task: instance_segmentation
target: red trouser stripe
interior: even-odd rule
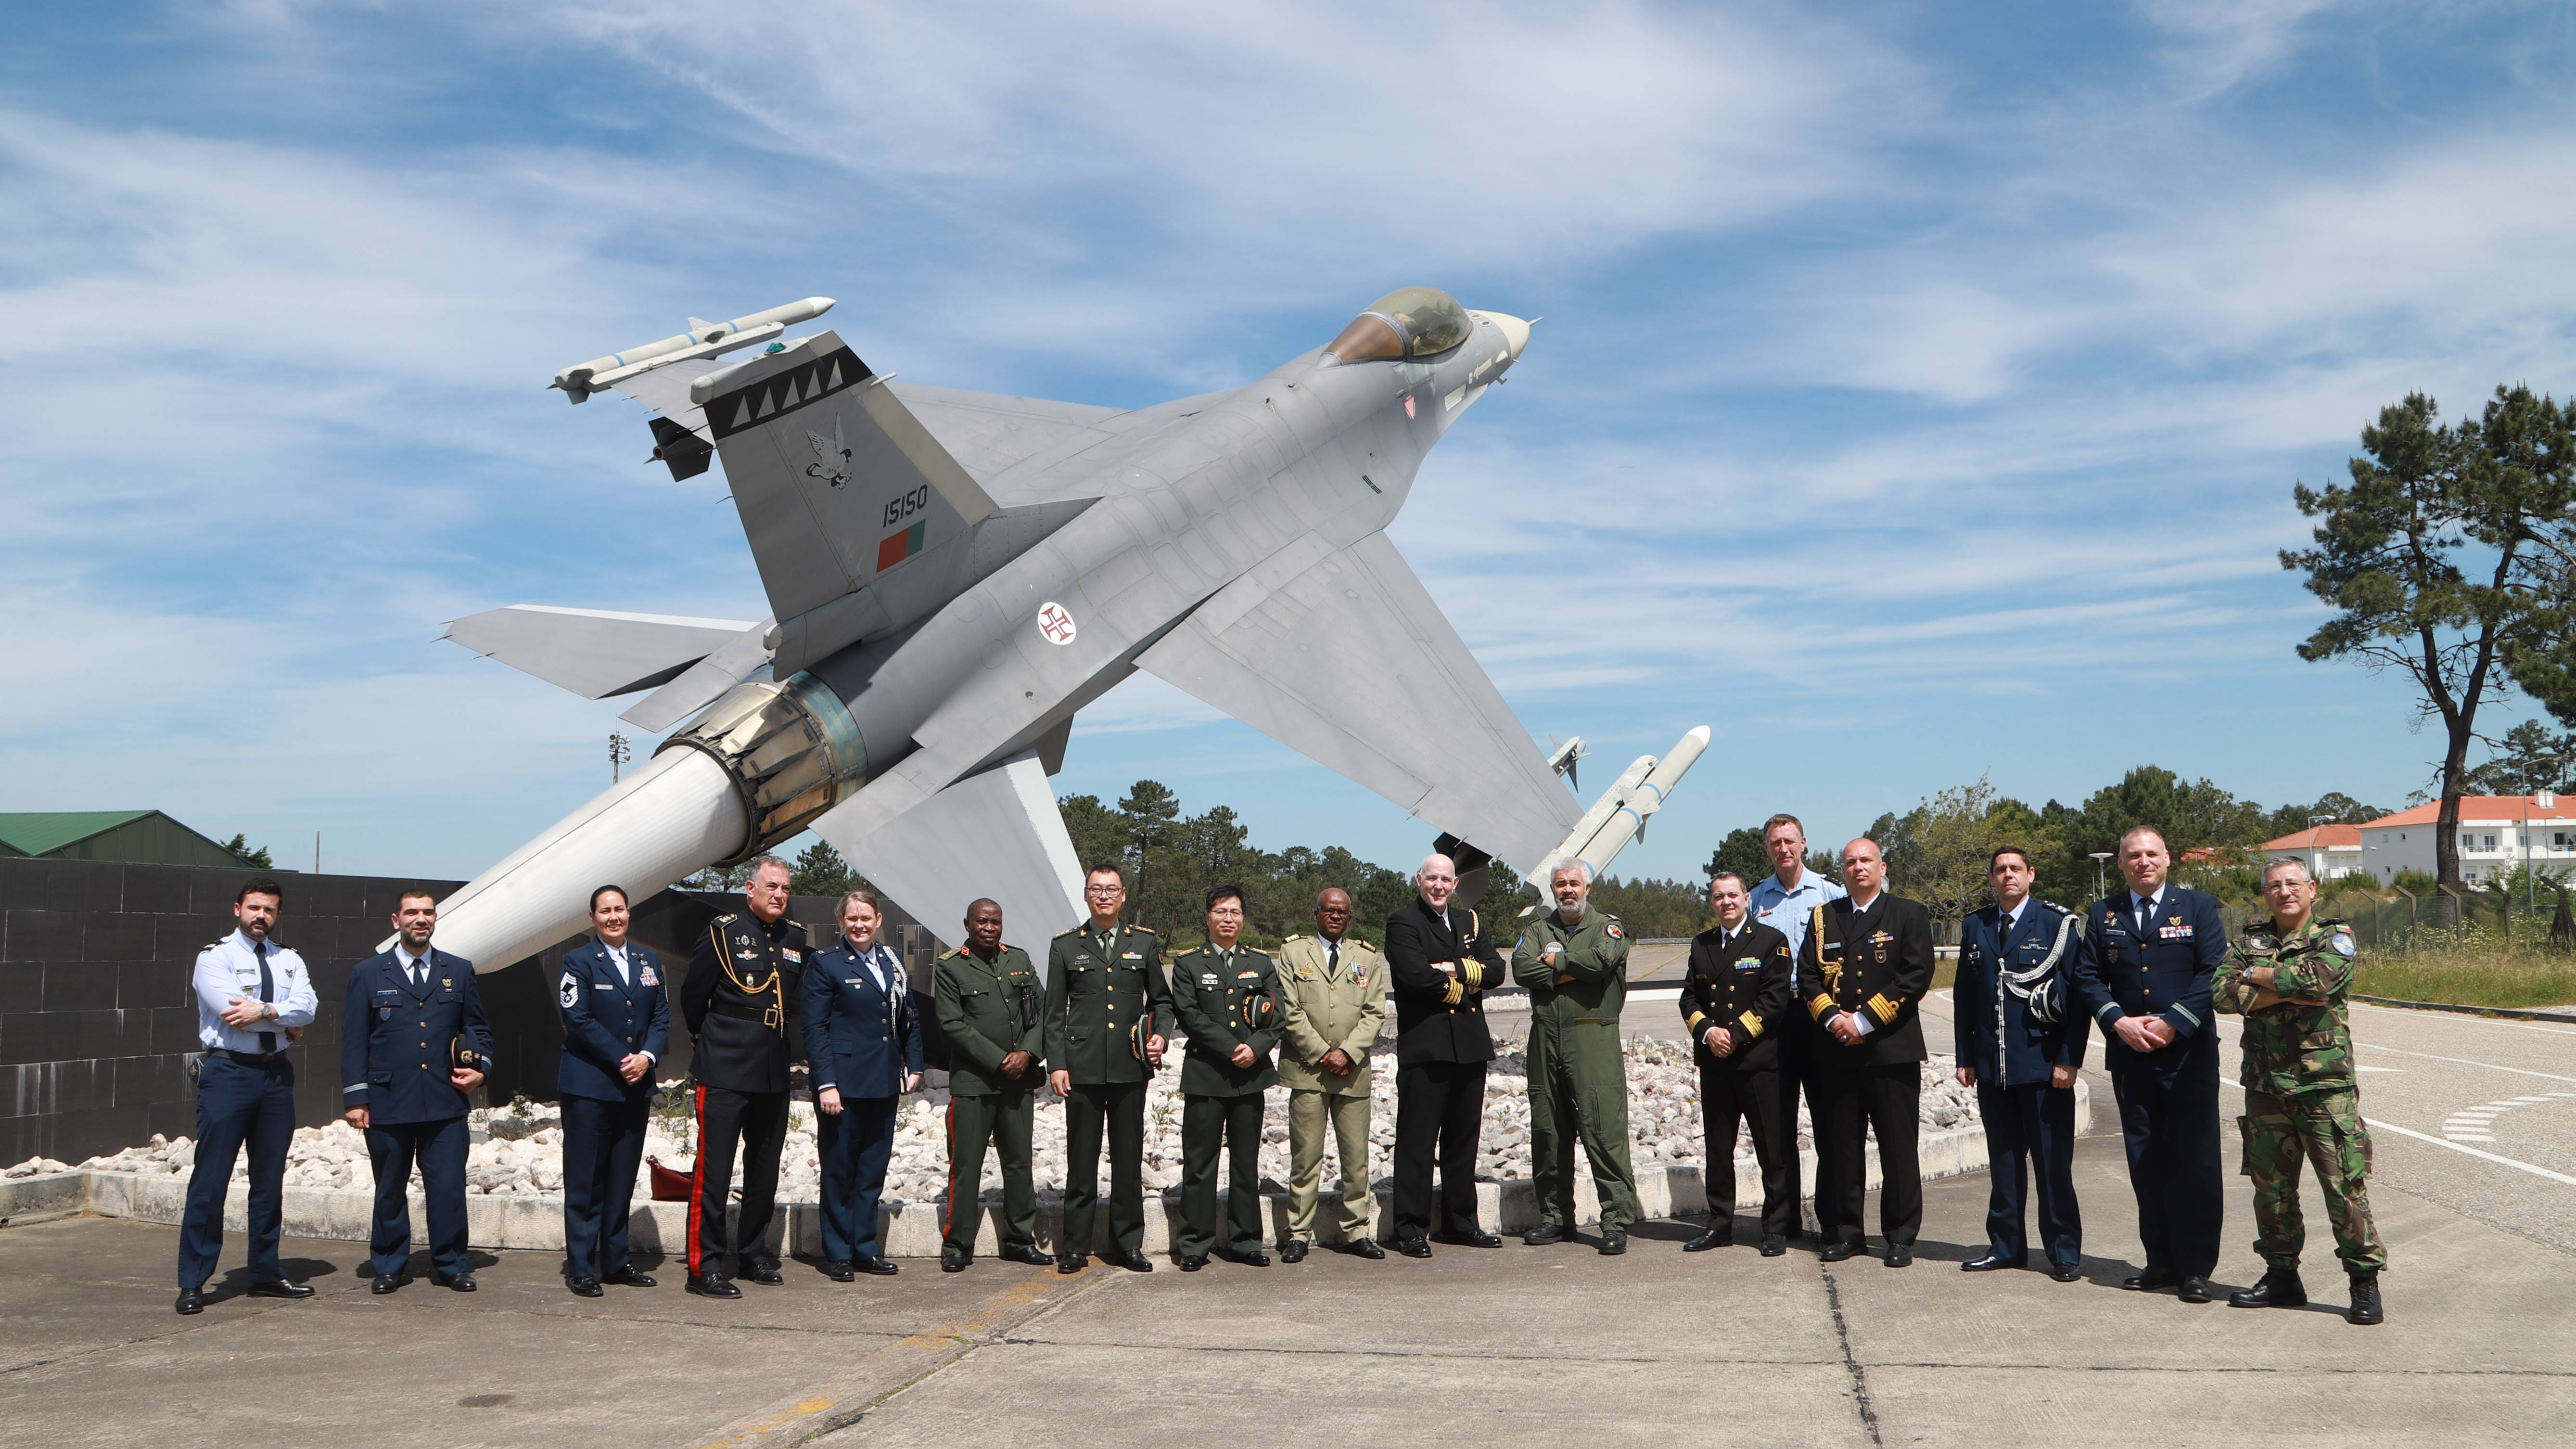
[[[704,1170],[707,1140],[704,1113],[706,1086],[700,1082],[694,1089],[694,1109],[697,1132],[696,1145],[698,1149],[693,1165],[688,1213],[686,1260],[690,1276],[703,1276],[700,1244]]]

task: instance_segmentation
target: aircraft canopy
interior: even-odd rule
[[[1342,364],[1373,360],[1420,359],[1447,352],[1462,344],[1474,329],[1466,310],[1452,296],[1436,288],[1417,286],[1393,291],[1370,305],[1340,333],[1325,350],[1327,357]]]

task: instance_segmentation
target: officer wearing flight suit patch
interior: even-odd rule
[[[1590,867],[1572,860],[1552,870],[1550,887],[1557,909],[1529,920],[1512,955],[1513,979],[1530,993],[1531,1022],[1527,1049],[1531,1166],[1542,1222],[1523,1239],[1531,1247],[1556,1243],[1575,1236],[1574,1151],[1578,1137],[1591,1167],[1599,1201],[1602,1255],[1622,1254],[1639,1209],[1630,1157],[1627,1091],[1620,1031],[1630,942],[1618,919],[1588,905]]]
[[[744,1276],[767,1286],[782,1283],[776,1256],[767,1245],[789,1112],[789,1071],[797,1038],[790,1017],[813,946],[809,928],[787,917],[790,870],[774,855],[757,858],[745,888],[746,910],[714,919],[697,946],[682,992],[682,1011],[692,1033],[697,1139],[688,1242],[688,1292],[710,1297],[740,1298],[740,1291],[725,1270],[727,1252],[736,1254]],[[727,1208],[737,1150],[742,1155],[742,1189],[735,1235],[727,1242]]]
[[[1151,1272],[1152,1263],[1141,1251],[1144,1227],[1141,1165],[1146,1081],[1159,1068],[1173,1025],[1158,936],[1144,927],[1119,924],[1126,897],[1122,874],[1113,866],[1093,866],[1085,883],[1090,922],[1056,935],[1051,943],[1045,1030],[1051,1085],[1066,1102],[1068,1162],[1057,1263],[1060,1274],[1078,1272],[1088,1260],[1095,1230],[1099,1157],[1105,1130],[1112,1176],[1111,1227],[1114,1241],[1103,1260],[1132,1271]]]
[[[1003,1221],[998,1256],[1005,1261],[1042,1265],[1049,1261],[1036,1247],[1036,1205],[1033,1171],[1034,1090],[1042,1079],[1044,985],[1024,950],[1002,943],[1003,913],[999,904],[988,899],[972,902],[963,922],[968,944],[938,957],[934,967],[936,1023],[949,1052],[950,1090],[947,1129],[950,1164],[942,1253],[942,1271],[960,1272],[972,1262],[981,1220],[980,1185],[987,1146],[997,1153],[1003,1181]]]
[[[1201,1269],[1211,1251],[1248,1266],[1265,1267],[1258,1162],[1265,1091],[1278,1080],[1273,1058],[1283,1030],[1276,966],[1267,954],[1236,945],[1244,920],[1244,895],[1240,886],[1222,885],[1208,892],[1205,920],[1210,942],[1175,959],[1170,982],[1173,1010],[1188,1043],[1180,1080],[1183,1093],[1183,1220],[1174,1255],[1183,1272]],[[1218,1157],[1221,1147],[1228,1150],[1227,1232],[1220,1237],[1217,1196]]]

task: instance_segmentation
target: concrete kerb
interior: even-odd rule
[[[187,1177],[98,1170],[76,1170],[0,1181],[0,1222],[73,1211],[177,1226],[183,1219]],[[561,1196],[511,1194],[467,1197],[469,1241],[480,1248],[561,1251],[564,1242]],[[371,1236],[372,1190],[289,1187],[283,1193],[284,1230],[289,1236],[363,1242]],[[1637,1185],[1642,1215],[1652,1220],[1705,1213],[1703,1173],[1693,1165],[1643,1171]],[[943,1235],[939,1203],[888,1205],[881,1215],[880,1240],[888,1257],[936,1258]],[[1932,1181],[1984,1170],[1989,1163],[1983,1129],[1974,1127],[1924,1135],[1918,1149],[1923,1179]],[[1533,1182],[1525,1177],[1477,1183],[1478,1219],[1504,1232],[1528,1231],[1540,1218]],[[631,1237],[636,1249],[673,1258],[685,1254],[687,1204],[639,1201],[633,1205]],[[819,1210],[811,1203],[783,1204],[768,1238],[771,1250],[820,1257]],[[1144,1249],[1149,1252],[1169,1251],[1179,1212],[1178,1191],[1170,1190],[1147,1216]],[[1061,1218],[1060,1203],[1041,1193],[1038,1230],[1042,1248],[1055,1253]],[[1737,1162],[1737,1204],[1759,1204],[1762,1189],[1756,1164]],[[1338,1245],[1337,1194],[1328,1190],[1316,1226],[1320,1246]],[[226,1231],[246,1230],[246,1187],[237,1181],[226,1196]],[[1284,1236],[1288,1212],[1284,1190],[1264,1193],[1271,1238]],[[1577,1178],[1577,1221],[1598,1222],[1598,1205],[1588,1173]],[[1392,1195],[1382,1190],[1376,1200],[1377,1235],[1391,1237]],[[2089,1086],[2078,1080],[2077,1133],[2090,1130]],[[426,1242],[425,1213],[416,1192],[411,1203],[414,1243]],[[999,1243],[1000,1209],[992,1207],[982,1243]],[[1802,1152],[1801,1182],[1813,1185],[1817,1155]],[[1108,1214],[1100,1213],[1094,1252],[1109,1247]],[[1873,1153],[1868,1162],[1868,1187],[1879,1186],[1879,1166]]]

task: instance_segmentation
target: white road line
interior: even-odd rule
[[[2576,1187],[2576,1177],[2467,1146],[2381,1121],[2364,1118],[2365,1124],[2374,1130],[2384,1130],[2425,1142],[2446,1147],[2465,1154],[2542,1177],[2567,1186]]]
[[[2576,1036],[2576,1029],[2515,1020],[2448,1013],[2427,1013],[2419,1009],[2384,1007],[2373,1003],[2353,1002],[2349,1004],[2353,1011],[2379,1011],[2408,1016],[2421,1020],[2430,1015],[2441,1015],[2452,1021],[2498,1026],[2553,1035]]]
[[[2368,1043],[2355,1043],[2360,1047],[2373,1051],[2381,1051],[2471,1066],[2565,1082],[2576,1083],[2576,1077],[2529,1070],[2469,1059],[2462,1059]]]

